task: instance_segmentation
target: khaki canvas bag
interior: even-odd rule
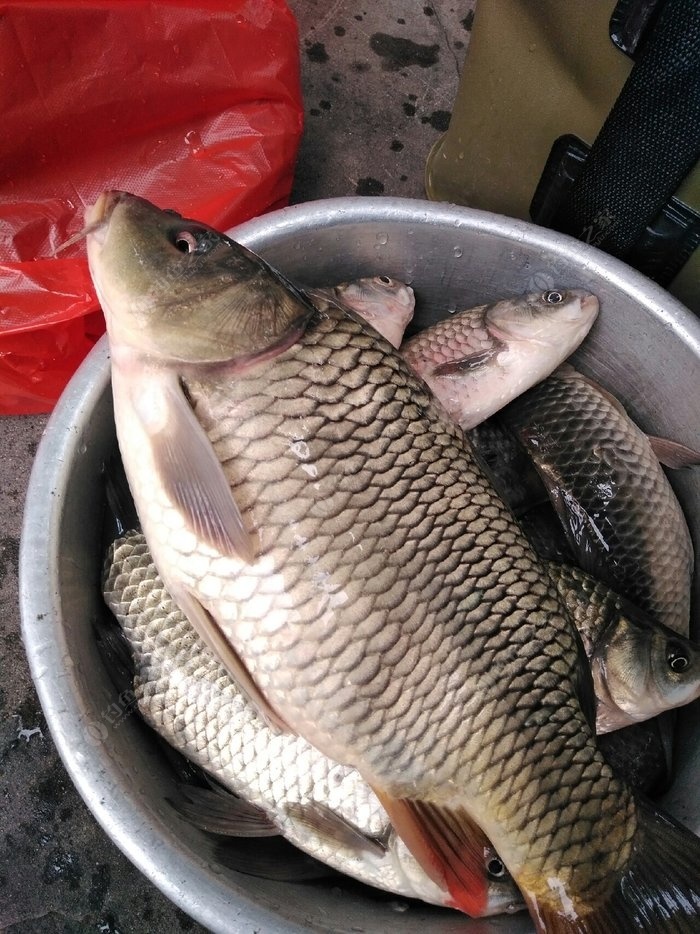
[[[572,234],[628,262],[666,287],[691,308],[700,314],[700,67],[700,0],[478,0],[468,49],[449,129],[433,148],[425,165],[428,198],[463,204],[529,220]]]

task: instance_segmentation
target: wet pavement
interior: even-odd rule
[[[168,932],[205,930],[175,907],[112,844],[78,796],[54,748],[32,684],[21,642],[18,603],[17,569],[22,512],[30,469],[47,416],[0,418],[0,635],[3,644],[0,694],[0,930],[20,934]],[[447,127],[468,40],[474,2],[435,2],[425,5],[407,0],[360,4],[355,0],[289,0],[298,21],[306,120],[291,203],[348,195],[384,195],[424,198],[425,161],[432,145]]]

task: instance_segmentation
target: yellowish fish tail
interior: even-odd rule
[[[696,934],[700,929],[700,839],[681,825],[655,810],[652,805],[637,801],[637,828],[632,844],[631,856],[623,871],[611,881],[606,894],[595,900],[585,901],[552,880],[542,880],[536,891],[521,879],[517,879],[538,932],[549,934],[625,934],[635,932],[647,932],[657,934]]]

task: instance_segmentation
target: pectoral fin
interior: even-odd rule
[[[560,522],[569,546],[575,556],[576,562],[582,570],[603,580],[609,580],[612,568],[604,534],[580,502],[563,484],[559,476],[539,459],[535,459],[535,465],[547,491],[552,506]],[[527,446],[527,438],[523,439]]]
[[[382,858],[386,852],[386,845],[382,840],[366,835],[361,830],[328,807],[319,802],[293,802],[286,806],[287,813],[292,819],[308,828],[310,832],[329,841],[332,845],[362,854],[370,854]]]
[[[465,372],[473,372],[485,366],[498,355],[502,347],[493,347],[487,349],[457,358],[440,364],[431,369],[430,375],[434,377],[443,377],[458,376]]]
[[[294,732],[282,717],[270,704],[254,680],[244,663],[227,638],[216,620],[190,591],[184,587],[168,587],[173,599],[191,623],[212,653],[226,669],[242,693],[256,709],[270,728],[276,732],[289,733]]]
[[[138,381],[132,388],[132,403],[150,441],[154,465],[168,496],[181,512],[187,527],[200,539],[226,555],[234,555],[250,564],[255,558],[254,540],[246,529],[221,464],[204,429],[197,419],[176,377],[172,376],[151,386],[147,395],[141,396]]]
[[[114,524],[113,533],[115,539],[122,536],[128,531],[140,529],[140,524],[121,459],[114,454],[102,466],[102,474],[104,482],[106,498]]]

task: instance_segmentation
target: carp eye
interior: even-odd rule
[[[387,276],[382,275],[377,277],[378,281],[386,285],[390,285],[392,284],[392,280],[391,278]]]
[[[565,298],[565,293],[557,290],[551,290],[544,293],[542,297],[543,301],[548,304],[559,304],[563,302]]]
[[[672,649],[668,651],[667,660],[668,664],[671,670],[676,673],[681,673],[687,670],[690,664],[688,656],[681,651]]]
[[[490,878],[495,879],[503,878],[506,874],[506,870],[502,861],[496,856],[489,858],[486,866],[487,872]]]
[[[198,244],[196,237],[190,231],[182,231],[175,236],[174,243],[176,249],[183,253],[191,253],[196,251]]]

